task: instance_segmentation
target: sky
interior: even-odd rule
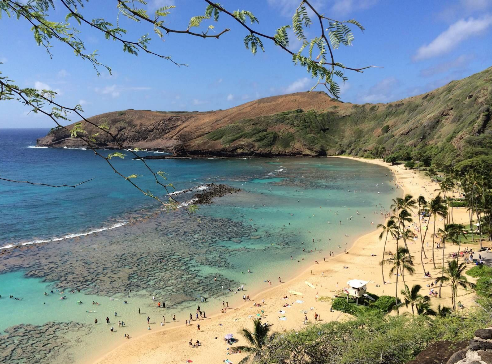
[[[65,45],[53,41],[52,58],[35,42],[28,22],[3,16],[0,22],[0,72],[21,87],[54,90],[57,94],[56,101],[67,106],[82,105],[86,117],[117,110],[134,109],[169,111],[200,111],[225,109],[264,97],[308,90],[317,82],[302,67],[294,65],[290,55],[265,39],[265,50],[254,55],[244,47],[243,38],[248,32],[234,21],[222,15],[218,23],[211,22],[216,33],[229,29],[220,39],[204,39],[173,33],[160,40],[147,25],[120,18],[120,26],[128,30],[126,39],[135,40],[147,33],[152,39],[149,49],[157,53],[171,56],[176,62],[186,64],[179,67],[168,61],[141,52],[137,57],[123,52],[121,44],[106,40],[102,34],[87,27],[81,27],[80,37],[84,40],[88,52],[97,50],[99,61],[112,67],[112,76],[103,68],[99,77],[89,62],[81,60]],[[422,1],[418,0],[312,0],[318,10],[326,16],[339,20],[356,19],[366,28],[364,32],[354,29],[355,39],[352,46],[334,50],[335,60],[351,67],[378,66],[361,73],[345,71],[348,81],[341,85],[341,101],[355,103],[389,102],[424,93],[492,66],[492,0]],[[291,24],[292,15],[301,0],[220,0],[221,5],[230,10],[250,10],[261,22],[253,28],[272,36],[281,25]],[[19,127],[53,127],[53,121],[42,115],[30,113],[28,108],[14,101],[0,101],[0,128]],[[186,29],[190,17],[203,14],[206,6],[204,0],[149,0],[147,7],[150,12],[163,5],[176,5],[164,23],[172,29]],[[116,0],[90,0],[81,11],[88,18],[102,18],[117,23]],[[63,19],[65,12],[60,6],[49,14],[55,20]],[[320,29],[315,22],[307,32],[308,37],[318,37]],[[290,31],[290,49],[297,51],[300,44]]]

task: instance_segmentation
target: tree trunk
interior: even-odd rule
[[[433,237],[432,250],[432,254],[433,264],[434,268],[436,268],[435,257],[435,238],[436,222],[437,214],[434,214],[433,229],[434,230]]]
[[[479,236],[480,242],[480,249],[484,248],[483,247],[482,238],[483,233],[482,235],[482,226],[481,215],[478,211],[477,213],[477,218],[479,225],[480,223],[479,227],[479,231],[480,237]]]
[[[421,219],[421,210],[419,206],[418,219],[419,217],[419,228],[421,244],[422,245],[421,258],[422,260],[422,253],[426,259],[427,257],[423,248],[424,248],[423,234],[422,230]],[[424,268],[424,272],[425,274],[425,270]]]
[[[398,297],[398,283],[399,273],[397,268],[396,272],[397,274],[395,288],[395,302],[397,310],[397,315],[399,315]],[[397,247],[397,251],[396,255],[398,255],[399,241],[398,237],[396,247]],[[397,257],[395,255],[395,262],[396,264],[396,259]]]
[[[382,263],[383,262],[381,265],[382,267],[382,272],[383,284],[385,284],[384,271],[384,266],[385,250],[388,237],[388,233],[387,231],[386,235],[383,251]]]
[[[443,239],[442,242],[443,243],[442,250],[442,273],[441,275],[443,278],[444,274],[444,261],[445,255],[444,250],[445,252],[445,239]],[[441,280],[439,290],[439,298],[441,298],[441,294],[442,286],[443,282]]]

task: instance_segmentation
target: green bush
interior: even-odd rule
[[[449,340],[455,342],[471,339],[476,329],[487,327],[491,324],[491,317],[488,311],[491,305],[490,300],[484,300],[481,307],[469,310],[464,317],[458,314],[431,319],[421,316],[414,317],[405,315],[395,316],[360,316],[355,319],[342,322],[334,322],[312,325],[303,330],[295,330],[280,334],[262,352],[256,362],[260,363],[274,363],[363,364],[383,363],[388,364],[403,364],[411,360],[431,343],[440,340]],[[344,298],[334,300],[342,306]]]
[[[466,207],[467,205],[465,201],[451,201],[450,204],[451,207]]]
[[[294,140],[294,136],[292,133],[288,132],[281,135],[278,141],[278,145],[282,148],[284,149],[288,149],[291,145]]]
[[[467,271],[466,274],[470,276],[475,278],[482,277],[492,277],[492,267],[491,267],[484,265],[477,265]]]
[[[225,136],[227,132],[226,128],[221,128],[223,129],[217,129],[207,134],[206,136],[209,140],[216,141],[221,139]]]
[[[490,276],[483,276],[485,277],[481,277],[477,280],[475,290],[477,294],[478,295],[482,297],[491,297],[492,295],[492,277]]]
[[[387,313],[391,311],[395,305],[395,297],[391,296],[380,296],[375,302],[371,303],[371,305],[370,306],[375,308],[384,313]]]
[[[354,300],[350,300],[347,303],[347,299],[342,297],[338,297],[333,300],[332,307],[335,310],[350,314],[356,316],[358,312],[358,308]]]
[[[415,168],[415,162],[412,160],[408,161],[406,161],[404,165],[405,168],[411,169]]]

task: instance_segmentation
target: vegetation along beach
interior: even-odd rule
[[[491,51],[492,1],[465,0],[427,3],[334,0],[325,2],[301,0],[216,3],[208,0],[128,0],[100,2],[89,0],[0,0],[0,39],[0,363],[150,364],[155,363],[326,363],[451,364],[492,363],[492,82]]]

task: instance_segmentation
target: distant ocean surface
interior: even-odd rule
[[[106,163],[89,150],[35,148],[36,139],[46,135],[49,129],[0,129],[0,177],[57,185],[73,185],[89,179],[93,180],[75,188],[57,188],[0,181],[0,255],[0,314],[0,332],[16,325],[32,324],[36,335],[14,330],[4,342],[25,343],[25,351],[32,344],[30,336],[43,337],[43,325],[57,321],[56,331],[77,333],[70,325],[75,324],[91,330],[90,350],[73,347],[56,359],[48,356],[37,360],[42,363],[86,360],[87,353],[100,354],[102,350],[95,337],[111,340],[104,328],[93,324],[95,314],[92,305],[74,303],[96,301],[103,304],[96,310],[100,321],[117,311],[129,326],[133,336],[147,327],[135,313],[140,306],[153,317],[160,315],[150,297],[155,295],[169,304],[168,314],[183,318],[187,308],[202,297],[209,298],[203,305],[209,313],[219,308],[225,296],[232,302],[240,296],[232,294],[240,286],[246,286],[249,295],[263,288],[267,279],[290,278],[309,263],[345,249],[359,236],[375,229],[392,200],[402,191],[395,189],[392,175],[384,167],[348,160],[333,158],[245,158],[181,160],[149,160],[148,164],[154,171],[164,171],[177,190],[196,189],[208,183],[221,183],[240,188],[240,192],[215,199],[211,205],[201,205],[196,213],[189,215],[186,211],[164,212],[157,202],[145,196],[112,171]],[[164,198],[166,192],[156,184],[140,160],[132,160],[130,153],[123,151],[128,157],[111,160],[124,175],[138,174],[136,181],[142,188]],[[18,300],[4,299],[10,295],[22,298]],[[24,243],[24,249],[11,249]],[[67,295],[67,300],[60,300],[60,295]],[[129,304],[122,304],[123,296]],[[139,152],[142,156],[152,152]]]

